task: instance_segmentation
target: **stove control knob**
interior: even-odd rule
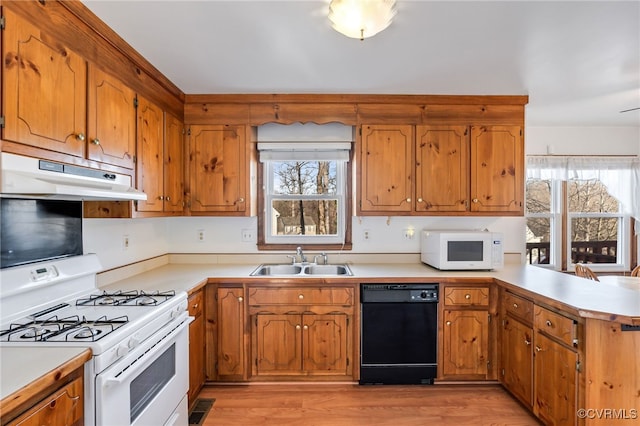
[[[140,339],[136,336],[132,336],[129,340],[127,344],[127,345],[129,349],[133,349],[134,348],[140,344]]]
[[[129,347],[123,344],[123,345],[118,346],[116,353],[118,357],[121,357],[125,355],[129,352]]]

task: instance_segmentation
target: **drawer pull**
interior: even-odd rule
[[[545,324],[549,327],[552,327],[553,325],[551,321],[549,320],[547,320]]]
[[[518,309],[518,304],[517,303],[513,303],[513,307],[514,309]]]
[[[451,321],[446,321],[446,325],[449,326],[451,325]]]
[[[301,300],[304,299],[304,295],[303,294],[299,294],[298,298]]]
[[[467,300],[471,299],[471,295],[469,294],[465,294],[465,299],[467,299]]]
[[[243,301],[243,297],[241,296],[239,296],[238,299],[239,302],[242,302]]]

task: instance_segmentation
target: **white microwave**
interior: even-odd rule
[[[421,261],[440,270],[490,270],[501,269],[504,265],[503,237],[501,233],[497,233],[485,231],[438,230],[423,230],[421,238]]]

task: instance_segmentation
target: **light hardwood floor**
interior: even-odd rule
[[[203,426],[234,426],[238,425],[265,426],[338,426],[383,425],[406,426],[443,425],[489,425],[532,426],[540,424],[526,409],[517,402],[499,385],[372,386],[362,386],[346,384],[266,384],[206,386],[200,393],[199,398],[216,398],[215,403],[204,422]]]

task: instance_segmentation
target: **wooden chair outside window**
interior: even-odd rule
[[[575,265],[575,272],[576,276],[582,277],[588,279],[596,281],[600,281],[599,280],[596,274],[588,267],[582,264],[578,263],[576,264]]]
[[[636,277],[640,277],[640,264],[639,264],[632,270],[631,275],[632,276]]]

